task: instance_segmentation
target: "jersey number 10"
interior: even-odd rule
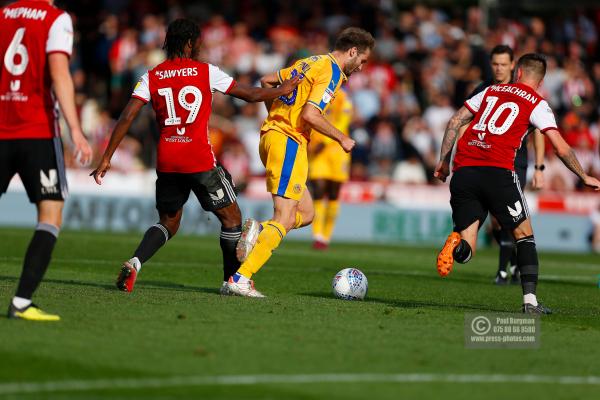
[[[486,131],[486,130],[492,134],[497,135],[501,135],[507,132],[514,122],[519,113],[519,108],[518,104],[511,102],[502,103],[496,110],[488,121],[488,118],[492,110],[496,104],[499,98],[495,96],[486,96],[486,107],[479,120],[473,127],[473,130],[484,132],[480,137],[482,141]],[[506,109],[511,111],[504,121],[501,126],[497,126],[496,124],[498,120]]]

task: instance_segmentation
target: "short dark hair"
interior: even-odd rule
[[[541,79],[545,76],[547,65],[546,59],[543,55],[536,53],[528,53],[519,58],[517,65],[517,69],[521,69],[524,73],[537,75]]]
[[[368,49],[372,49],[375,45],[375,41],[372,35],[365,30],[357,27],[350,27],[343,30],[338,36],[334,46],[334,50],[344,51],[344,52],[354,47],[356,47],[361,54]]]
[[[200,35],[200,28],[194,21],[187,19],[176,19],[168,25],[167,31],[163,48],[167,54],[167,58],[183,57],[185,55],[184,50],[186,44],[190,41],[194,43]]]
[[[514,60],[514,54],[513,50],[510,46],[506,45],[497,45],[491,50],[490,55],[490,60],[494,55],[499,54],[508,54],[511,62]]]

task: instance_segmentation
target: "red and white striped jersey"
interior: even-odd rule
[[[132,96],[145,102],[151,101],[160,130],[160,135],[157,153],[157,170],[161,172],[193,173],[207,171],[215,167],[216,161],[208,136],[208,122],[212,108],[212,96],[215,91],[227,93],[234,84],[234,79],[214,65],[184,58],[177,58],[165,61],[143,75],[137,84]]]
[[[0,140],[15,139],[46,139],[59,135],[57,120],[58,110],[52,91],[52,85],[47,62],[47,54],[61,52],[71,56],[73,44],[73,27],[69,14],[51,5],[47,1],[21,0],[2,8],[0,14],[0,54],[4,54],[0,77]]]

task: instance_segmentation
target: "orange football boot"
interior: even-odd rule
[[[454,260],[453,253],[454,249],[460,244],[461,240],[460,234],[456,232],[452,232],[448,237],[443,247],[439,253],[437,259],[437,269],[440,276],[443,277],[447,276],[451,271],[453,267]]]

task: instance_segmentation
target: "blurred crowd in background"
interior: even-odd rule
[[[375,53],[362,72],[353,74],[346,86],[356,107],[350,134],[358,143],[353,153],[351,174],[352,180],[424,184],[435,184],[432,175],[447,121],[477,84],[490,77],[489,52],[496,44],[508,44],[515,50],[516,57],[529,52],[541,52],[548,57],[548,70],[541,92],[556,113],[558,123],[568,143],[574,147],[585,169],[597,175],[600,171],[599,147],[600,131],[600,49],[597,40],[600,23],[600,10],[572,9],[568,12],[537,16],[514,12],[488,15],[476,6],[466,7],[432,8],[422,5],[404,7],[393,1],[236,1],[202,2],[134,0],[81,0],[56,2],[72,13],[77,33],[72,67],[83,126],[99,158],[106,146],[111,130],[139,77],[165,58],[162,48],[167,22],[179,17],[194,18],[202,25],[203,60],[217,65],[241,82],[256,85],[260,76],[289,65],[294,59],[328,52],[337,33],[346,26],[357,25],[369,30],[376,39]],[[231,172],[239,186],[243,187],[249,176],[261,175],[263,171],[258,155],[259,128],[266,113],[263,104],[250,104],[222,95],[215,95],[210,126],[211,142],[219,159]],[[153,168],[158,134],[151,108],[146,107],[112,161],[113,169],[125,171]],[[546,190],[563,191],[581,190],[577,179],[548,148],[546,155]]]

